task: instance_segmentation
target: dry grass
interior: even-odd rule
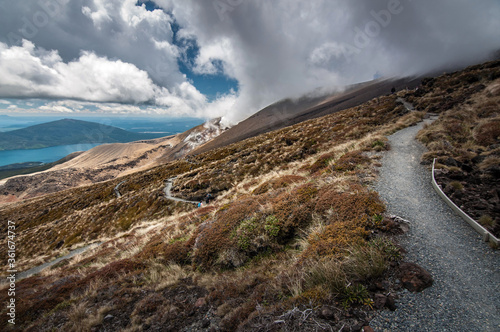
[[[177,283],[182,279],[186,278],[193,275],[191,269],[173,263],[166,265],[156,262],[151,262],[148,270],[145,277],[146,285],[153,286],[155,291],[160,291],[165,288],[169,286],[173,285]]]
[[[112,308],[107,306],[101,307],[97,310],[93,309],[88,310],[88,303],[84,302],[79,302],[81,303],[75,305],[69,310],[68,317],[68,323],[64,327],[64,331],[81,332],[86,332],[91,331],[93,327],[100,325],[103,321],[105,316]]]
[[[496,156],[487,156],[484,161],[479,164],[479,168],[482,170],[486,170],[492,167],[500,165],[500,157]]]

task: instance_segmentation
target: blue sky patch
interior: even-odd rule
[[[229,93],[238,91],[238,81],[224,75],[222,62],[217,60],[213,62],[214,66],[219,69],[217,73],[213,75],[203,74],[198,74],[193,72],[194,62],[199,54],[199,46],[195,39],[191,39],[179,38],[178,32],[181,28],[175,19],[171,26],[173,33],[173,44],[186,51],[178,61],[178,65],[181,72],[186,75],[187,79],[204,95],[211,101],[217,99],[218,97]],[[138,1],[137,5],[140,6],[144,4],[147,10],[152,11],[161,8],[152,1]],[[173,17],[172,13],[169,14]]]

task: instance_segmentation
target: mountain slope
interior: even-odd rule
[[[70,119],[66,119],[37,125],[4,133],[0,133],[0,150],[35,149],[63,145],[94,143],[108,143],[127,142],[158,137],[158,135],[132,133],[119,128],[97,123]]]
[[[354,85],[341,92],[334,93],[329,95],[317,97],[304,96],[296,100],[287,99],[280,101],[265,108],[225,132],[218,137],[197,149],[192,154],[201,153],[268,132],[298,123],[330,114],[346,109],[360,105],[374,98],[391,93],[392,87],[398,91],[407,88],[416,88],[420,83],[421,78],[403,78],[401,79],[393,79],[377,80]]]

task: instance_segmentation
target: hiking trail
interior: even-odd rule
[[[491,249],[474,230],[443,201],[434,190],[431,184],[431,171],[419,163],[421,156],[426,150],[424,146],[415,140],[415,136],[423,126],[422,122],[418,125],[407,128],[388,137],[392,149],[384,154],[379,178],[374,188],[386,203],[388,213],[397,215],[411,222],[410,232],[401,238],[401,243],[407,251],[406,261],[415,262],[430,272],[434,279],[434,285],[420,293],[413,294],[406,290],[398,293],[397,310],[393,312],[386,310],[378,312],[370,324],[376,331],[459,331],[470,332],[500,331],[500,251]]]
[[[167,199],[179,202],[182,202],[194,204],[198,204],[199,203],[195,201],[191,201],[179,198],[174,197],[171,195],[171,191],[173,184],[173,180],[175,180],[175,178],[171,178],[166,181],[164,191],[165,196]]]

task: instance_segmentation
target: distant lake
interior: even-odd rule
[[[86,151],[103,143],[99,144],[85,144],[65,145],[40,149],[22,150],[16,150],[0,151],[0,166],[10,165],[15,163],[34,162],[39,162],[48,163],[56,161],[76,151]]]

